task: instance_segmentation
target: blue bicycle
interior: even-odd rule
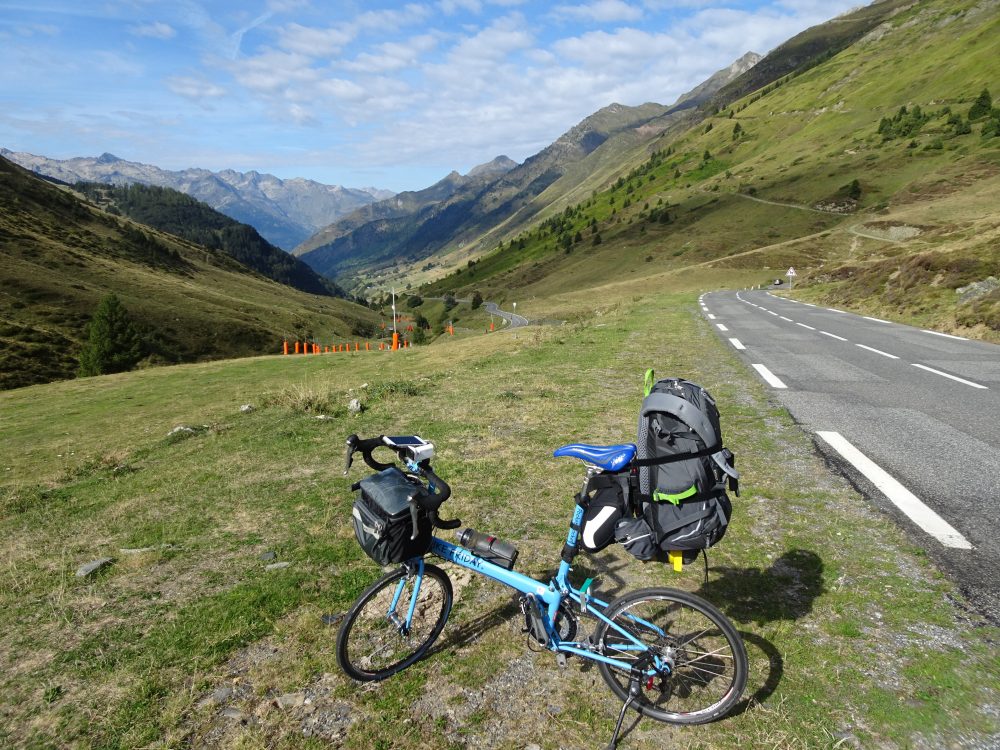
[[[513,545],[469,529],[460,532],[458,545],[430,536],[429,553],[492,579],[519,592],[527,637],[561,659],[572,655],[597,662],[601,676],[623,703],[609,748],[615,746],[628,707],[654,720],[678,724],[702,724],[721,718],[731,710],[743,694],[748,674],[748,659],[741,637],[733,625],[716,607],[695,595],[670,588],[644,588],[607,602],[590,592],[591,578],[578,588],[568,581],[571,565],[579,549],[578,540],[585,507],[577,504],[555,578],[545,583],[512,570],[518,554]],[[360,595],[343,620],[337,639],[337,661],[348,676],[361,682],[386,679],[420,660],[442,632],[451,610],[454,593],[447,573],[418,555],[376,581]],[[406,466],[409,479],[426,481],[426,490],[408,499],[413,519],[425,512],[434,528],[456,529],[461,521],[439,519],[438,510],[451,494],[450,486],[430,469],[433,445],[417,438],[375,438],[364,440],[351,436],[348,441],[347,470],[356,451],[360,451],[368,465],[380,473],[393,465],[376,461],[371,454],[379,446],[393,449]],[[579,458],[588,467],[580,497],[585,499],[594,476],[627,471],[635,456],[635,445],[595,446],[576,444],[559,448],[554,455]],[[580,637],[583,618],[596,622],[592,633]]]

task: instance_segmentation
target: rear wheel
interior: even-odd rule
[[[596,639],[604,655],[633,665],[645,653],[636,647],[635,639],[645,645],[661,665],[660,672],[651,679],[642,678],[642,691],[633,704],[644,715],[655,720],[679,724],[703,724],[722,717],[737,703],[746,685],[748,670],[748,660],[743,642],[732,623],[714,606],[697,596],[668,588],[636,590],[609,604],[606,615],[622,632],[603,621],[596,632]],[[630,670],[600,662],[599,669],[603,678],[618,697],[625,701],[629,695]]]
[[[345,618],[337,637],[337,660],[344,672],[355,680],[364,681],[382,680],[408,667],[421,658],[441,633],[450,612],[453,596],[450,580],[443,570],[433,565],[425,564],[409,626],[406,621],[417,583],[416,564],[409,567],[404,566],[380,578],[361,595]]]

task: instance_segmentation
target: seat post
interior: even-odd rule
[[[581,490],[581,498],[586,496],[588,492],[591,479],[601,471],[600,467],[588,463],[586,463],[587,471]]]

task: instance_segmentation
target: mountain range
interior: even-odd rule
[[[278,353],[283,338],[334,342],[355,334],[374,332],[377,316],[370,309],[339,298],[308,294],[265,277],[237,260],[233,254],[258,264],[277,254],[286,262],[295,260],[275,247],[257,256],[253,230],[198,205],[192,210],[190,197],[151,187],[105,188],[140,195],[117,197],[118,205],[135,204],[134,213],[163,216],[183,212],[186,232],[194,232],[199,221],[206,238],[199,244],[98,207],[67,187],[54,184],[0,157],[0,390],[74,376],[88,321],[102,298],[116,292],[141,331],[146,345],[145,365]],[[113,207],[108,196],[99,199],[109,209]],[[281,272],[280,263],[269,269]]]
[[[472,260],[495,244],[513,228],[523,226],[559,198],[578,189],[601,170],[602,160],[619,156],[621,145],[648,138],[686,121],[696,109],[721,88],[751,68],[761,57],[751,51],[677,100],[672,106],[649,103],[632,107],[613,103],[579,122],[550,145],[519,165],[503,156],[463,177],[454,172],[424,191],[406,193],[359,209],[328,226],[292,251],[320,273],[353,286],[379,273],[409,275],[430,256],[451,254],[451,264]]]
[[[246,173],[228,169],[218,172],[195,168],[173,171],[146,164],[128,161],[106,152],[100,156],[59,160],[0,148],[1,156],[33,172],[68,183],[91,182],[119,185],[136,183],[170,188],[188,194],[231,218],[254,227],[271,243],[285,250],[290,250],[323,227],[357,208],[393,196],[392,191],[370,188],[352,188],[324,184],[301,178],[283,180],[273,175],[251,171]]]

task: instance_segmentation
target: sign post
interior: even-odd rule
[[[793,267],[789,267],[788,271],[786,273],[787,278],[788,276],[789,281],[790,289],[794,288],[794,279],[797,275]]]

